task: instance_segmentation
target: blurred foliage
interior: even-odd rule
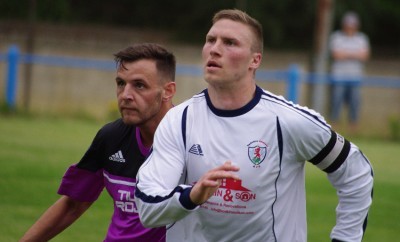
[[[28,20],[31,15],[32,3],[36,3],[36,21],[77,24],[83,23],[88,24],[100,24],[169,30],[175,34],[177,40],[201,43],[209,27],[212,16],[218,9],[229,8],[237,8],[245,10],[263,24],[264,30],[265,45],[271,48],[308,48],[312,46],[316,12],[318,0],[305,1],[291,0],[282,0],[278,1],[266,0],[220,0],[216,1],[206,0],[201,1],[191,0],[148,0],[144,1],[118,0],[111,1],[107,0],[24,0],[14,1],[0,0],[0,20],[10,19],[15,20]],[[358,12],[360,16],[363,30],[369,37],[374,48],[386,48],[392,53],[400,53],[400,0],[332,0],[334,4],[334,29],[340,28],[340,18],[345,11],[352,10]]]

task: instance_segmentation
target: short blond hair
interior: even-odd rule
[[[233,21],[242,23],[250,27],[251,31],[254,33],[255,39],[254,43],[252,45],[252,49],[253,51],[263,53],[263,32],[262,25],[255,19],[250,16],[246,13],[240,10],[236,9],[224,9],[214,14],[214,16],[212,20],[212,24],[214,24],[218,21],[222,19],[228,19]]]

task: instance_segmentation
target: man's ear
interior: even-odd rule
[[[254,54],[253,52],[253,57],[250,64],[250,68],[254,69],[258,69],[260,67],[262,59],[262,54],[257,52],[255,52]]]
[[[166,83],[165,82],[163,89],[163,101],[171,101],[174,96],[176,92],[176,83],[171,81]]]

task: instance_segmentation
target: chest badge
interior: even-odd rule
[[[268,146],[263,141],[257,140],[259,141],[254,141],[247,145],[248,147],[248,156],[250,160],[254,165],[253,167],[257,168],[261,166],[260,165],[265,159],[268,152]]]

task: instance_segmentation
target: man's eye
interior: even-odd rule
[[[215,41],[215,39],[213,38],[207,38],[206,41],[208,43],[214,43]]]
[[[135,84],[136,88],[141,89],[142,89],[146,86],[142,83],[137,83]]]
[[[233,46],[235,44],[234,41],[230,40],[226,40],[225,43],[225,44],[229,46]]]
[[[117,86],[121,87],[125,86],[125,82],[121,81],[117,81]]]

